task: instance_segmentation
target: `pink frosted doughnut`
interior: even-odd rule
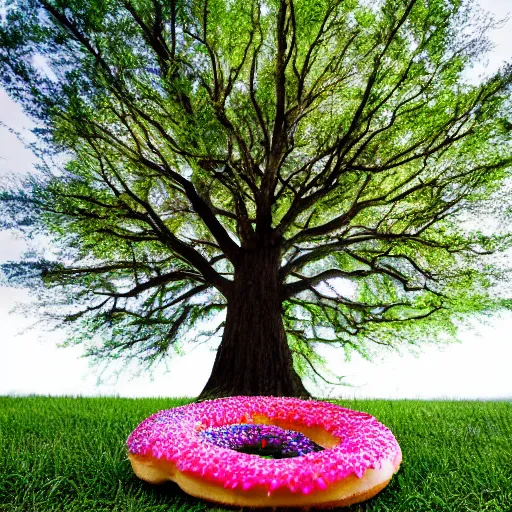
[[[151,483],[160,483],[173,479],[187,494],[226,505],[258,507],[293,506],[344,507],[371,498],[386,486],[398,469],[402,459],[401,449],[391,431],[368,414],[351,410],[326,402],[288,398],[239,396],[196,403],[158,412],[145,420],[132,432],[127,441],[130,459],[134,472],[138,477]],[[279,459],[270,459],[236,451],[207,442],[201,432],[208,428],[237,424],[253,424],[272,425],[302,433],[325,449],[296,457]]]

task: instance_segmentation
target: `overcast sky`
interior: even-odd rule
[[[344,362],[340,352],[326,349],[331,368],[339,374],[346,376],[346,382],[355,387],[325,386],[321,388],[307,387],[316,396],[347,397],[412,398],[473,398],[477,399],[512,398],[512,379],[510,368],[512,357],[512,313],[493,318],[486,326],[475,321],[473,327],[462,332],[459,344],[443,347],[425,346],[418,358],[408,352],[396,353],[383,353],[371,363],[355,356],[350,362]],[[137,378],[126,374],[100,383],[97,370],[89,368],[88,361],[82,357],[81,347],[62,349],[55,346],[64,339],[63,333],[47,333],[37,328],[25,330],[37,320],[13,311],[14,304],[28,302],[31,291],[0,287],[0,395],[13,394],[156,396],[196,396],[207,381],[216,352],[201,345],[182,357],[177,357],[170,361],[167,374],[163,368],[155,368],[151,376],[147,374]],[[32,169],[35,158],[7,128],[0,126],[0,177],[8,172],[23,173]],[[512,59],[512,22],[508,21],[503,28],[492,35],[496,47],[490,56],[487,67],[479,66],[473,70],[473,76],[490,72],[498,67],[503,61]],[[12,129],[25,133],[31,124],[18,107],[0,89],[0,121]],[[0,232],[0,262],[19,259],[26,245],[9,232]],[[512,2],[508,0],[481,0],[481,6],[502,19],[512,10]]]

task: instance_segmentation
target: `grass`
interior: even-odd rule
[[[54,511],[185,512],[241,510],[237,508],[221,508],[189,497],[173,483],[153,487],[136,478],[126,457],[125,439],[140,421],[156,411],[188,403],[187,399],[57,398],[35,397],[0,397],[0,511]],[[383,492],[365,504],[339,509],[348,512],[413,512],[442,511],[459,512],[512,512],[512,402],[466,402],[358,400],[342,400],[340,405],[370,413],[392,429],[402,448],[404,460],[400,470]]]

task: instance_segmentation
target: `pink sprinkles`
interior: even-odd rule
[[[317,490],[324,490],[331,484],[341,481],[353,472],[360,479],[368,468],[380,469],[382,460],[389,460],[395,464],[401,460],[401,450],[391,431],[368,414],[351,410],[326,402],[288,398],[238,396],[196,403],[158,412],[145,420],[132,432],[127,441],[128,449],[133,454],[167,460],[175,464],[178,470],[222,485],[226,488],[248,490],[255,486],[263,486],[269,495],[279,487],[287,487],[291,492],[307,494]],[[341,440],[332,448],[291,458],[268,459],[214,445],[203,438],[199,433],[208,428],[245,423],[252,424],[254,415],[261,415],[273,420],[280,420],[310,427],[318,426]]]

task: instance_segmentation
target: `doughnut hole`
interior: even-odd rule
[[[255,424],[264,424],[277,426],[286,430],[294,430],[303,434],[317,444],[326,449],[330,449],[338,445],[342,442],[342,439],[336,436],[324,429],[318,426],[308,426],[300,423],[300,420],[294,422],[273,418],[258,414],[253,414],[252,419]]]
[[[292,458],[314,452],[322,451],[326,449],[298,431],[291,429],[283,429],[278,426],[270,424],[230,424],[219,427],[212,427],[203,430],[198,434],[203,440],[218,447],[230,449],[239,452],[262,457],[275,459]]]

